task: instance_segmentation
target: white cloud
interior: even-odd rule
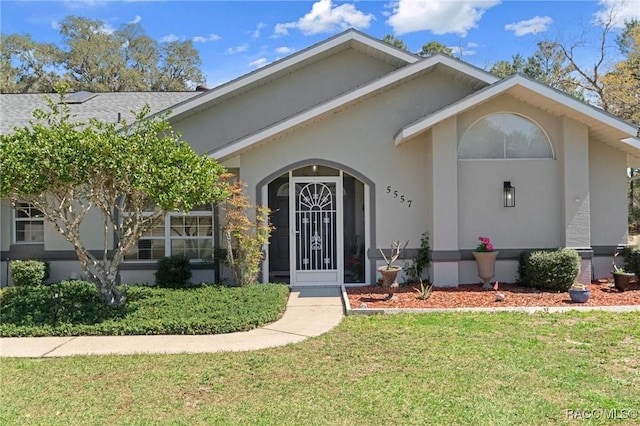
[[[51,21],[51,28],[55,30],[60,30],[60,22],[55,20],[53,21]]]
[[[600,0],[599,3],[602,9],[594,14],[594,16],[596,23],[607,22],[611,16],[614,27],[620,28],[624,28],[624,22],[633,20],[634,19],[640,19],[640,3],[636,0]]]
[[[234,54],[238,53],[245,52],[248,50],[249,46],[248,44],[245,44],[234,47],[228,48],[227,51],[228,54]]]
[[[256,29],[252,32],[251,33],[251,38],[254,39],[254,40],[259,38],[263,29],[266,28],[267,25],[261,22],[257,25]]]
[[[169,42],[167,43],[174,42],[180,40],[180,37],[174,34],[171,34],[161,37],[160,41],[163,42]]]
[[[461,58],[465,56],[472,56],[477,53],[476,48],[480,47],[479,43],[469,42],[465,45],[455,46],[447,46],[452,52],[452,56],[456,57]]]
[[[142,18],[141,16],[137,15],[136,15],[134,19],[126,23],[131,24],[137,24],[141,22]]]
[[[217,41],[221,39],[220,35],[215,34],[211,34],[208,36],[194,36],[192,39],[193,42],[200,43],[204,43],[212,41]]]
[[[514,31],[515,35],[519,37],[529,34],[535,34],[547,31],[550,25],[553,21],[552,17],[547,16],[539,17],[541,16],[536,16],[528,20],[525,20],[505,25],[505,30]]]
[[[486,10],[499,4],[501,0],[463,0],[459,1],[443,0],[422,1],[414,0],[400,0],[393,6],[393,12],[386,23],[393,28],[395,35],[400,35],[413,32],[428,30],[438,35],[452,33],[465,37],[470,29],[475,28]]]
[[[268,60],[265,58],[260,58],[256,60],[249,63],[248,65],[252,67],[259,68],[260,68],[268,64]]]
[[[367,29],[375,18],[372,14],[367,14],[356,9],[354,4],[345,3],[340,5],[336,5],[330,0],[320,0],[312,5],[311,11],[295,22],[283,23],[276,24],[274,30],[274,37],[278,37],[288,35],[288,29],[297,29],[306,35],[335,32],[350,28]]]
[[[275,49],[275,51],[276,53],[284,55],[292,53],[294,50],[295,49],[286,46],[282,46]]]

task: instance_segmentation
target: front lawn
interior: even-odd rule
[[[83,335],[135,335],[158,334],[214,334],[248,330],[278,320],[285,308],[289,292],[287,285],[275,284],[271,285],[259,284],[238,288],[213,285],[206,285],[185,289],[170,289],[136,286],[129,288],[129,301],[124,307],[109,307],[98,302],[96,287],[89,283],[78,281],[70,281],[48,286],[26,287],[10,287],[0,291],[0,336],[60,336]]]
[[[573,312],[564,314],[466,313],[346,317],[338,327],[322,336],[294,345],[250,352],[183,355],[88,356],[54,359],[3,359],[0,365],[0,423],[39,425],[146,425],[155,424],[190,425],[442,425],[551,425],[584,423],[580,417],[592,417],[590,424],[613,424],[609,417],[619,418],[617,424],[640,424],[640,313]]]

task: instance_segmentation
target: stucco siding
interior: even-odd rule
[[[474,249],[478,243],[477,236],[489,236],[497,248],[552,248],[564,245],[563,213],[561,165],[557,159],[501,159],[495,160],[458,160],[458,218],[459,234],[458,243],[460,249]],[[523,103],[508,95],[501,95],[495,99],[466,112],[458,117],[458,142],[470,126],[482,118],[493,113],[505,112],[518,114],[538,124],[548,137],[556,156],[563,143],[560,123],[557,117]],[[505,208],[502,201],[503,181],[510,181],[515,190],[516,207]]]
[[[458,165],[459,180],[458,202],[459,248],[464,249],[472,249],[476,247],[479,235],[490,237],[497,249],[504,248],[554,248],[564,245],[564,231],[562,225],[562,214],[559,172],[557,160],[459,160]],[[503,206],[502,191],[504,181],[510,181],[515,188],[516,206],[511,209]]]
[[[208,152],[248,135],[291,116],[380,77],[394,70],[393,66],[351,49],[349,49],[279,79],[230,99],[205,111],[174,123],[175,128],[180,131],[185,139],[200,153]]]
[[[430,177],[428,153],[430,141],[427,135],[396,148],[393,143],[393,134],[403,125],[468,93],[470,89],[456,84],[438,73],[432,73],[374,97],[336,114],[329,119],[301,128],[292,133],[246,152],[241,155],[242,180],[249,182],[251,197],[255,200],[255,185],[266,176],[301,160],[319,158],[338,163],[355,170],[374,182],[376,190],[374,200],[376,211],[375,240],[370,248],[385,247],[395,240],[411,240],[410,246],[418,247],[421,233],[428,230],[430,220]]]
[[[593,246],[613,246],[627,243],[628,230],[627,225],[627,191],[626,154],[600,142],[590,140],[589,149],[589,182],[591,197],[591,242]]]

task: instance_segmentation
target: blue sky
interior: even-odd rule
[[[321,41],[348,28],[356,28],[378,39],[392,33],[406,42],[412,52],[418,51],[425,42],[435,40],[453,48],[462,59],[482,68],[488,68],[498,60],[510,59],[516,52],[528,57],[535,50],[537,41],[550,38],[572,43],[582,38],[586,43],[579,50],[580,60],[587,64],[593,58],[598,32],[597,18],[613,10],[619,28],[625,19],[640,18],[640,0],[544,1],[456,0],[339,1],[335,0],[300,1],[104,1],[95,0],[77,1],[69,0],[59,1],[1,0],[0,5],[0,25],[3,34],[30,34],[36,41],[61,43],[56,24],[71,14],[104,21],[108,32],[130,22],[140,22],[148,35],[157,40],[193,40],[201,56],[208,86],[213,87]]]

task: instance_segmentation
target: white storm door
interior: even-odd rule
[[[291,177],[290,191],[291,257],[291,283],[295,286],[326,285],[337,285],[341,284],[343,263],[342,192],[342,177]]]

